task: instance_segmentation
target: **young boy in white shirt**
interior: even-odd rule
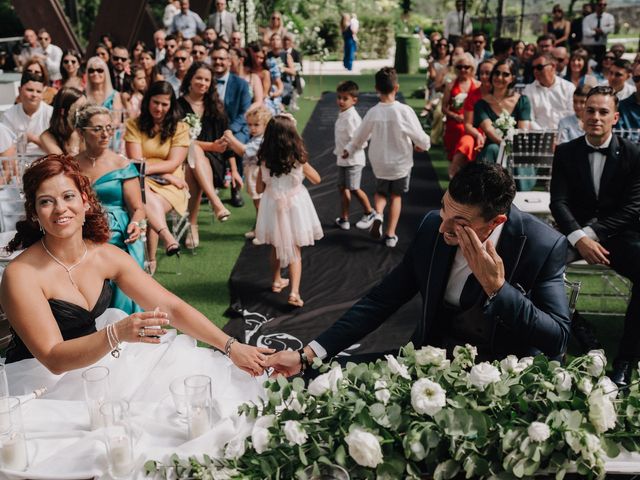
[[[389,198],[390,206],[384,239],[386,246],[394,248],[398,241],[396,230],[401,211],[402,201],[402,194],[408,192],[413,159],[414,143],[416,151],[427,151],[430,147],[430,138],[424,131],[417,116],[412,108],[395,100],[399,87],[396,70],[386,66],[375,74],[375,87],[380,99],[379,103],[368,111],[350,143],[345,147],[342,157],[347,158],[363,146],[366,141],[370,138],[369,158],[374,174],[377,180],[375,198],[375,217],[371,227],[371,233],[374,238],[382,238],[383,213]]]
[[[335,143],[334,153],[337,157],[338,175],[338,187],[341,197],[341,216],[337,218],[335,222],[342,230],[350,230],[349,211],[352,195],[356,197],[363,207],[364,214],[360,221],[355,224],[358,229],[366,229],[370,228],[375,218],[375,213],[372,208],[366,193],[360,188],[362,171],[365,165],[365,154],[363,150],[366,143],[346,158],[342,158],[342,153],[362,121],[355,108],[358,99],[359,87],[354,81],[342,81],[337,87],[337,104],[340,110],[334,129]]]

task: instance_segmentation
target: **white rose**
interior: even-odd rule
[[[408,372],[407,367],[399,362],[394,356],[389,354],[384,356],[387,360],[389,368],[391,372],[400,376],[403,378],[410,380],[411,378]]]
[[[244,436],[233,438],[226,446],[224,453],[224,457],[227,459],[235,460],[239,458],[244,455],[245,451],[245,440]]]
[[[602,393],[606,397],[613,401],[617,398],[618,390],[618,386],[606,376],[600,378],[596,386]]]
[[[550,430],[549,426],[545,423],[534,421],[528,426],[527,432],[529,439],[534,442],[543,442],[547,440],[550,436]]]
[[[275,419],[275,415],[265,415],[257,419],[254,425],[251,436],[253,447],[259,454],[267,450],[268,445],[270,438],[270,434],[268,430],[274,423]]]
[[[477,355],[477,348],[469,344],[465,344],[465,346],[458,345],[454,347],[453,353],[453,357],[456,358],[462,355],[467,356],[473,361]]]
[[[420,414],[424,414],[432,416],[441,410],[446,404],[446,399],[445,392],[439,384],[426,378],[421,378],[412,385],[411,392],[411,403],[415,411]]]
[[[372,468],[376,468],[383,460],[383,456],[381,447],[377,437],[370,433],[365,431],[358,427],[354,427],[345,438],[348,448],[349,453],[356,463],[362,466]]]
[[[569,373],[565,370],[559,367],[555,372],[555,387],[558,392],[562,392],[569,391],[571,388],[572,383],[572,379]]]
[[[598,452],[601,448],[601,443],[599,439],[596,435],[590,433],[586,433],[583,440],[582,445],[581,451],[585,453],[590,454]]]
[[[308,435],[302,426],[298,421],[293,420],[289,420],[285,422],[283,430],[284,430],[285,436],[291,445],[302,445],[307,441]]]
[[[416,351],[416,362],[420,365],[429,365],[440,366],[447,362],[446,355],[446,349],[443,349],[431,346],[426,346]]]
[[[309,393],[315,396],[319,396],[330,390],[333,392],[337,391],[337,382],[342,379],[342,371],[340,367],[336,366],[326,373],[320,375],[310,382],[308,389]]]
[[[581,378],[578,382],[578,389],[584,393],[585,395],[589,395],[591,392],[593,388],[593,384],[589,378],[583,377],[585,378]]]
[[[388,390],[386,381],[382,380],[376,380],[375,385],[374,383],[375,396],[377,400],[385,405],[387,404],[389,400],[391,395],[389,390]]]
[[[526,357],[522,357],[519,361],[519,364],[523,370],[533,364],[534,358],[530,356]]]
[[[421,460],[425,458],[426,456],[426,451],[422,442],[418,441],[415,441],[410,443],[410,449],[415,458]]]
[[[500,371],[494,366],[487,362],[483,362],[472,367],[469,376],[469,380],[472,385],[483,391],[488,384],[494,383],[500,380]]]
[[[599,389],[596,389],[589,397],[588,401],[589,405],[589,410],[588,417],[598,433],[603,433],[610,429],[615,427],[617,417],[615,407],[613,403],[608,396],[603,395]]]
[[[517,373],[518,359],[515,355],[509,355],[500,361],[500,367],[504,373]]]
[[[595,377],[598,377],[603,374],[607,361],[603,350],[592,350],[587,353],[587,363],[586,367],[589,374]]]

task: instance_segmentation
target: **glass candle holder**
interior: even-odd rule
[[[129,404],[125,401],[121,400],[119,401],[106,401],[101,405],[100,410],[104,427],[109,473],[115,478],[128,478],[134,467],[133,437],[129,414]]]
[[[6,397],[0,400],[0,416],[3,420],[2,430],[0,432],[0,458],[3,468],[13,470],[25,471],[28,466],[28,454],[22,419],[20,404],[20,400],[15,397]]]
[[[91,430],[95,430],[104,426],[100,412],[100,408],[103,403],[109,399],[110,395],[109,370],[106,366],[94,366],[84,371],[82,375],[84,387],[85,399],[89,413]]]

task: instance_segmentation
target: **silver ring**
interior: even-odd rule
[[[147,336],[145,334],[145,329],[146,328],[142,327],[139,330],[138,335],[139,337],[143,337]]]

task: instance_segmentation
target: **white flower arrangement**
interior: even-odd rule
[[[220,471],[232,478],[299,478],[306,466],[322,463],[339,464],[357,479],[397,478],[444,480],[458,476],[469,478],[524,478],[545,470],[561,480],[569,467],[581,478],[604,478],[604,457],[616,457],[622,449],[640,452],[640,389],[637,370],[629,388],[622,394],[604,374],[605,356],[600,352],[576,358],[564,366],[543,356],[522,358],[508,357],[500,361],[476,363],[477,350],[469,345],[456,347],[450,361],[439,348],[425,347],[417,350],[409,343],[397,358],[392,356],[369,364],[349,364],[343,369],[336,365],[320,365],[321,375],[306,387],[302,378],[269,380],[265,383],[266,395],[262,404],[240,406],[239,425],[249,425],[227,442],[222,459],[172,457],[170,467],[150,460],[145,466],[149,473],[171,468],[181,472],[178,478],[221,478]]]
[[[193,142],[200,134],[202,129],[202,125],[200,117],[197,114],[191,113],[186,115],[182,121],[188,125],[190,138]]]
[[[468,94],[469,93],[463,92],[462,92],[458,94],[452,99],[452,105],[454,110],[458,110],[462,108],[465,100],[467,98]]]
[[[493,123],[494,127],[500,132],[503,138],[512,138],[515,128],[517,124],[516,121],[513,117],[507,110],[503,110],[496,120]]]

